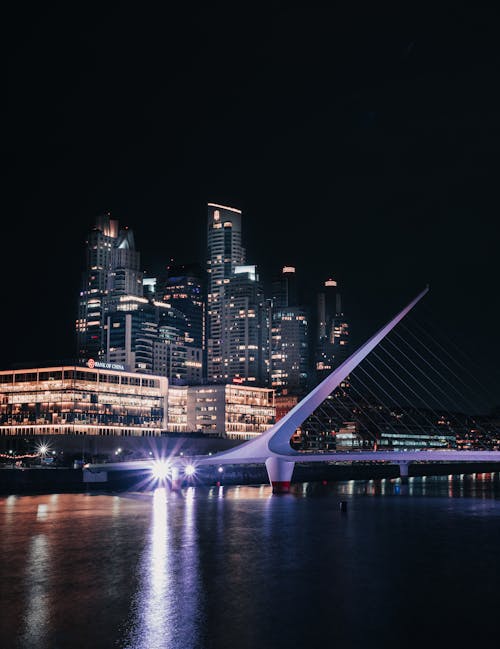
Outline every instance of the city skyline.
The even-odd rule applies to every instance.
[[[295,265],[309,291],[330,275],[340,283],[354,341],[359,342],[428,282],[431,290],[422,307],[437,326],[476,361],[481,377],[499,391],[497,323],[500,318],[495,253],[498,248],[496,183],[499,136],[496,117],[499,100],[493,81],[498,65],[492,20],[457,9],[453,14],[413,15],[365,15],[362,22],[350,8],[308,11],[293,7],[272,7],[265,17],[249,13],[244,20],[219,8],[196,8],[189,17],[182,9],[166,16],[169,37],[148,17],[123,10],[119,17],[105,9],[99,17],[83,16],[76,23],[53,7],[24,18],[11,9],[7,151],[10,161],[5,198],[6,238],[16,255],[2,255],[3,301],[15,315],[15,322],[1,321],[2,365],[68,355],[73,349],[74,297],[82,269],[83,240],[96,214],[108,210],[136,233],[138,250],[154,264],[172,256],[177,264],[203,258],[207,201],[233,205],[243,212],[247,253],[264,278],[284,265]]]

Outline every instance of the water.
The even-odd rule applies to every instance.
[[[294,494],[273,497],[269,487],[191,487],[178,494],[160,489],[152,493],[11,496],[0,499],[0,647],[34,649],[99,648],[156,649],[344,648],[467,647],[484,641],[498,647],[498,593],[500,522],[500,473],[471,476],[411,478],[407,486],[393,480],[294,485]],[[347,501],[347,513],[339,510],[342,501]]]

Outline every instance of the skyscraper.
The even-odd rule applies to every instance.
[[[118,236],[111,247],[110,266],[108,273],[107,289],[107,293],[110,299],[124,295],[129,295],[141,297],[143,294],[143,274],[140,268],[140,254],[135,248],[134,236],[132,230],[125,228],[119,232]]]
[[[309,321],[307,308],[298,304],[297,285],[295,267],[285,266],[280,275],[272,281],[272,298],[270,302],[271,315],[270,356],[270,366],[271,386],[275,389],[278,396],[287,395],[301,395],[305,393],[309,379]]]
[[[156,289],[157,299],[167,303],[185,315],[190,339],[185,342],[191,346],[200,349],[204,349],[205,343],[205,316],[203,271],[200,265],[196,263],[173,265],[167,267],[166,272],[158,281]]]
[[[222,316],[222,329],[221,348],[223,368],[223,377],[225,381],[234,381],[256,385],[262,385],[263,381],[260,354],[260,341],[264,301],[264,294],[255,265],[235,266],[233,276],[224,285]]]
[[[222,382],[227,380],[223,361],[222,346],[228,344],[223,338],[223,318],[225,287],[230,281],[234,274],[235,268],[245,263],[245,251],[242,245],[241,210],[235,208],[208,202],[207,245],[207,375],[209,381]]]
[[[79,302],[79,312],[76,324],[77,342],[77,357],[82,360],[103,358],[106,353],[107,343],[105,327],[109,313],[115,311],[124,296],[143,297],[142,275],[140,268],[140,253],[136,251],[133,233],[128,228],[120,229],[118,220],[111,218],[110,212],[97,217],[95,226],[91,229],[86,242],[86,268],[83,274]]]
[[[277,308],[284,306],[289,307],[298,305],[298,296],[296,270],[294,266],[283,266],[281,273],[272,280],[272,298],[274,307]]]
[[[104,328],[105,298],[107,293],[108,281],[108,276],[111,266],[111,252],[118,238],[119,232],[119,225],[118,220],[111,218],[110,212],[97,217],[95,225],[89,233],[86,243],[86,268],[83,273],[78,308],[78,318],[76,322],[77,358],[84,360],[91,357],[98,358],[104,356]]]
[[[317,295],[318,317],[316,356],[316,369],[318,382],[325,377],[346,358],[349,330],[342,308],[341,297],[337,283],[334,279],[330,278],[324,282],[322,289]]]
[[[106,322],[104,327],[106,335],[106,361],[124,365],[128,371],[136,371],[144,373],[153,373],[153,345],[158,336],[158,320],[155,306],[145,298],[125,295],[117,299],[112,310],[106,311]]]

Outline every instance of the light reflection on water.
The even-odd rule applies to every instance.
[[[167,492],[165,488],[159,488],[154,491],[152,501],[152,519],[149,542],[144,551],[140,565],[140,579],[137,592],[134,597],[133,612],[134,617],[128,639],[125,644],[126,647],[153,649],[171,645],[170,631],[172,626],[171,590],[169,593],[169,576],[171,569],[171,557],[170,528],[167,515]]]
[[[0,500],[0,533],[2,552],[0,588],[0,635],[2,649],[101,649],[194,649],[324,647],[326,643],[342,647],[394,647],[423,600],[443,617],[454,615],[453,598],[442,598],[442,594],[456,588],[458,597],[466,597],[471,614],[480,614],[492,620],[494,602],[478,593],[472,600],[467,594],[480,582],[484,593],[494,587],[498,540],[500,536],[500,473],[481,474],[399,479],[294,484],[290,495],[274,496],[268,485],[251,486],[189,487],[177,493],[161,487],[150,493],[104,494],[61,494],[54,496],[10,496]],[[432,618],[423,618],[417,628],[428,634]],[[339,514],[339,501],[349,502],[346,515]],[[433,575],[429,588],[425,574]]]
[[[37,534],[30,539],[28,554],[26,558],[25,589],[26,602],[25,602],[21,636],[24,646],[31,646],[36,642],[40,632],[45,636],[47,632],[48,623],[48,607],[47,603],[50,586],[45,567],[50,558],[49,542],[45,534]]]

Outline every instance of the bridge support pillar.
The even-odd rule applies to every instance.
[[[273,494],[284,493],[288,493],[290,489],[290,485],[295,463],[292,461],[287,461],[275,456],[272,456],[266,459],[265,463]]]
[[[182,481],[180,475],[179,468],[175,466],[173,466],[171,470],[171,478],[170,487],[172,491],[180,491],[181,487],[181,483]]]
[[[406,461],[402,462],[398,462],[401,481],[404,484],[408,484],[409,466],[410,463]]]

